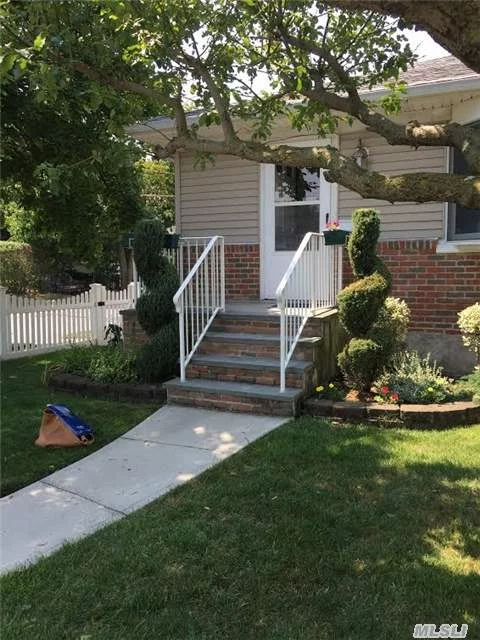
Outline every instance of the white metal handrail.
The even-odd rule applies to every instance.
[[[179,318],[180,356],[180,373],[182,382],[186,377],[186,368],[189,362],[218,312],[225,309],[225,273],[224,240],[223,236],[213,236],[208,242],[191,269],[189,264],[183,265],[184,256],[180,256],[181,269],[188,268],[188,273],[173,299]]]
[[[195,263],[206,246],[211,241],[211,236],[193,236],[189,237],[181,237],[177,248],[167,249],[163,249],[163,254],[176,268],[181,283],[184,279],[184,273],[189,273],[192,267]],[[135,284],[134,289],[135,295],[134,304],[141,294],[143,289],[143,283],[138,274],[136,267],[135,261],[133,261],[133,280]]]
[[[342,285],[342,246],[326,245],[323,233],[316,233],[310,232],[305,235],[276,291],[277,305],[280,311],[280,388],[281,392],[285,391],[286,381],[286,370],[305,325],[308,319],[316,310],[333,307],[336,303],[336,296]]]

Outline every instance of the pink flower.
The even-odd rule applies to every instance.
[[[398,402],[399,398],[399,394],[395,392],[394,392],[390,395],[390,399],[394,402]]]
[[[329,222],[326,224],[326,228],[330,230],[335,230],[340,228],[340,222],[338,221],[331,221],[333,222]]]
[[[385,396],[386,395],[389,393],[389,388],[386,386],[382,386],[380,389],[380,393]]]

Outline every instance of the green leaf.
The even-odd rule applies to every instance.
[[[15,64],[17,56],[16,52],[11,52],[6,54],[0,58],[0,74],[5,74],[9,72]]]
[[[38,34],[35,39],[33,45],[34,50],[39,51],[43,48],[45,44],[46,38],[43,34]]]

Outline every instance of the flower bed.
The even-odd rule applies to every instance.
[[[480,422],[480,371],[478,370],[458,381],[438,377],[438,370],[432,364],[427,371],[437,376],[432,383],[426,382],[423,375],[412,380],[408,379],[409,384],[401,385],[395,390],[386,385],[372,387],[371,393],[359,393],[343,386],[341,382],[336,381],[316,387],[317,397],[308,399],[305,404],[305,412],[310,415],[357,421],[376,421],[383,425],[400,426],[425,429],[444,428],[460,424],[466,425]],[[406,400],[403,393],[419,399],[419,403]],[[428,365],[428,358],[421,361],[415,356],[415,372],[418,362]],[[425,367],[420,367],[420,371],[425,372]]]
[[[85,396],[91,396],[97,398],[111,398],[117,400],[124,401],[122,400],[145,402],[153,402],[158,405],[164,404],[166,397],[166,390],[162,384],[151,384],[135,382],[113,383],[106,383],[94,381],[83,376],[61,372],[57,372],[51,374],[48,378],[48,386],[53,389],[58,390],[65,390]]]
[[[420,429],[442,429],[461,424],[465,425],[474,424],[480,421],[480,403],[469,401],[448,402],[441,404],[381,404],[374,402],[348,401],[337,401],[314,398],[309,398],[305,404],[305,414],[322,417],[330,417],[352,421],[375,421],[382,425],[399,426]]]

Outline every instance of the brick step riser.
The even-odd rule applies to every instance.
[[[215,320],[212,329],[214,331],[232,333],[265,334],[272,335],[280,335],[280,327],[279,323],[264,321],[243,321],[240,319],[222,319],[224,318]]]
[[[172,390],[168,389],[167,400],[168,404],[176,404],[186,406],[190,406],[227,411],[270,415],[289,416],[294,416],[296,410],[293,402],[281,402],[254,397],[250,397],[215,393],[211,392],[199,392],[191,390],[186,391]]]
[[[213,365],[201,365],[189,364],[187,371],[187,378],[206,379],[255,384],[275,386],[280,386],[280,371],[264,370],[247,369],[228,367],[221,367]],[[308,383],[303,372],[293,372],[286,375],[286,386],[292,388],[307,389]]]
[[[237,356],[255,357],[280,358],[280,347],[278,343],[270,344],[260,344],[238,341],[223,341],[203,340],[199,347],[198,353],[205,355],[214,355]],[[302,345],[298,344],[292,358],[296,360],[309,361],[313,361],[313,347],[310,345]]]

